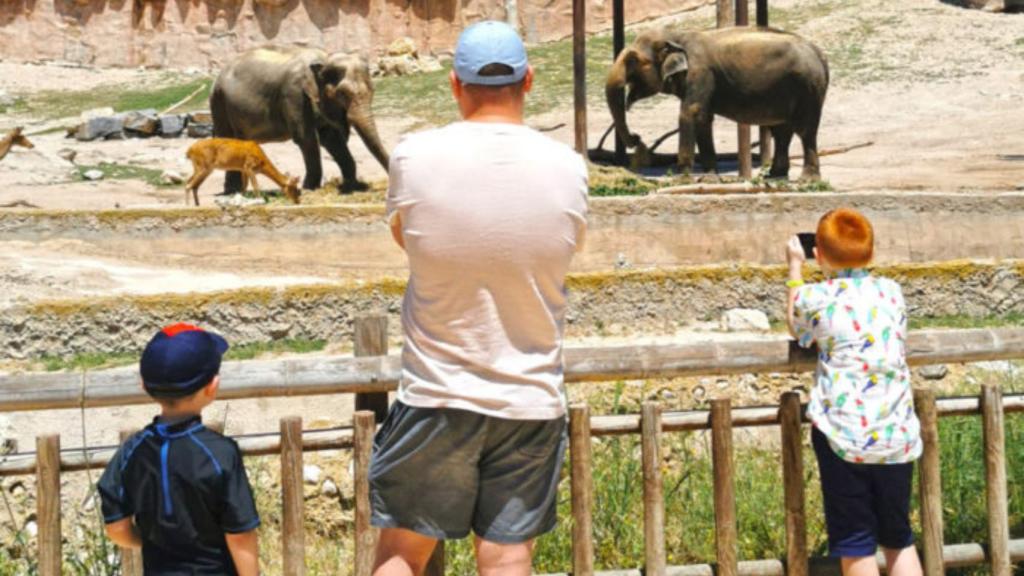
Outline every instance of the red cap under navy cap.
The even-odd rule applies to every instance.
[[[189,324],[179,323],[164,328],[153,337],[147,345],[141,357],[140,370],[144,388],[152,397],[177,398],[188,396],[205,386],[219,373],[222,356],[230,346],[223,337]]]

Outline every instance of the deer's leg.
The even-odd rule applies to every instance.
[[[212,169],[208,168],[201,169],[196,169],[196,171],[187,183],[186,194],[186,204],[188,204],[188,191],[191,190],[194,202],[197,207],[199,205],[198,196],[198,189],[208,176],[212,173]]]

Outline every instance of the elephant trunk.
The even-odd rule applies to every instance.
[[[355,129],[368,149],[382,166],[387,170],[389,166],[389,155],[382,143],[368,102],[353,104],[348,111],[348,120]]]
[[[606,82],[606,99],[614,124],[617,138],[628,147],[632,147],[634,143],[628,128],[626,117],[626,90],[625,63],[621,55],[611,69]]]

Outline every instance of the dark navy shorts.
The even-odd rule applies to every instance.
[[[462,539],[471,531],[484,540],[500,543],[526,542],[553,529],[556,523],[557,488],[566,445],[566,420],[515,420],[501,419],[463,410],[411,407],[396,401],[375,438],[370,473],[371,523],[380,528],[404,528],[436,539]]]
[[[909,520],[909,510],[913,469],[913,463],[895,464],[860,464],[847,462],[835,454],[823,433],[812,427],[812,442],[818,461],[823,496],[830,555],[834,557],[859,557],[875,555],[878,545],[890,549],[901,549],[911,546],[914,540]]]

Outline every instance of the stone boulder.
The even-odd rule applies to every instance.
[[[159,118],[156,110],[151,109],[128,112],[124,116],[124,130],[129,136],[144,137],[149,137],[155,135],[159,128]]]
[[[760,310],[752,309],[731,309],[724,312],[720,319],[720,329],[727,332],[755,331],[758,332],[766,332],[771,330],[769,319],[766,314]]]
[[[82,141],[91,141],[99,139],[116,139],[123,138],[124,124],[124,118],[121,116],[100,116],[91,118],[78,127],[74,135],[77,140]]]
[[[398,38],[389,45],[387,49],[387,56],[411,56],[415,59],[418,55],[418,51],[415,42],[412,38],[406,36]]]
[[[159,131],[161,136],[166,137],[178,137],[184,132],[186,123],[186,116],[180,115],[164,115],[159,117]]]
[[[213,128],[212,124],[202,123],[195,123],[191,122],[188,122],[186,132],[188,137],[193,138],[207,138],[212,136],[213,132]]]

